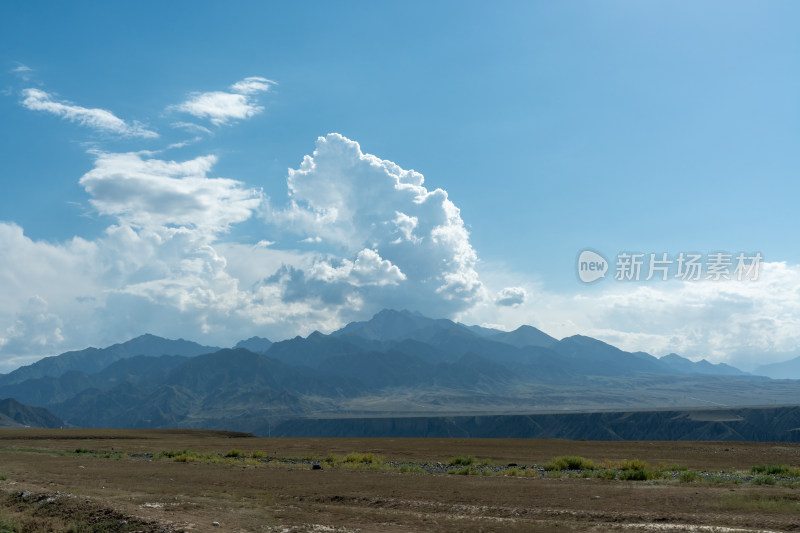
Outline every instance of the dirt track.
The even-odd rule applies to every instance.
[[[800,490],[795,486],[667,481],[629,481],[570,478],[441,475],[338,469],[310,470],[307,464],[244,462],[221,463],[154,461],[148,457],[161,451],[186,449],[223,454],[234,447],[249,453],[261,451],[271,458],[325,457],[329,453],[367,452],[383,454],[387,460],[448,462],[452,457],[471,455],[498,463],[542,464],[558,455],[579,455],[599,461],[637,458],[652,463],[682,464],[696,470],[747,470],[758,463],[800,465],[800,446],[745,443],[619,443],[527,440],[371,439],[281,439],[237,438],[214,432],[99,430],[0,430],[0,472],[8,478],[0,484],[6,494],[4,518],[19,522],[37,516],[39,531],[59,531],[87,516],[105,517],[107,524],[127,523],[113,529],[124,531],[629,531],[800,531]],[[122,458],[107,458],[73,453],[78,448],[129,454]],[[31,492],[24,500],[19,497],[25,490]]]

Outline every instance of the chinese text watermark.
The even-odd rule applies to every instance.
[[[744,281],[758,281],[763,257],[760,252],[748,253],[743,252],[733,253],[723,252],[703,253],[681,252],[677,254],[657,253],[619,252],[616,257],[613,270],[614,274],[613,279],[619,281],[644,281],[657,280],[666,281],[672,279],[687,281],[721,281],[725,280]],[[605,277],[612,265],[600,254],[592,250],[584,250],[579,254],[577,267],[579,279],[587,284]]]

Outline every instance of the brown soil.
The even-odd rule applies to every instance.
[[[372,452],[402,462],[446,462],[453,457],[471,455],[501,464],[540,465],[558,455],[580,455],[597,461],[639,458],[652,464],[681,464],[700,471],[747,470],[755,464],[787,464],[800,467],[800,445],[752,443],[582,442],[555,440],[429,439],[282,439],[248,438],[224,432],[129,430],[0,430],[0,473],[8,478],[1,483],[0,517],[14,524],[31,524],[24,531],[116,531],[686,531],[800,531],[800,490],[791,486],[669,481],[605,481],[597,479],[450,475],[336,469],[310,470],[308,464],[208,464],[150,460],[148,454],[180,449],[224,453],[233,448],[279,458],[324,457],[329,453]],[[120,459],[73,454],[77,448],[130,454]]]

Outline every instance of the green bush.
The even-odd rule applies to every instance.
[[[647,480],[654,479],[659,476],[653,471],[648,469],[626,469],[620,471],[619,478],[623,480],[633,480],[642,481]]]
[[[608,480],[612,480],[616,478],[617,472],[615,469],[611,469],[605,468],[607,469],[600,469],[593,472],[593,477],[600,479]]]
[[[596,465],[592,460],[577,456],[559,456],[550,461],[543,466],[544,469],[549,471],[560,470],[592,470],[596,469]]]
[[[348,463],[356,463],[377,464],[382,464],[385,457],[371,453],[357,453],[353,452],[348,454],[344,457],[343,462]]]
[[[773,475],[785,477],[800,477],[800,468],[794,467],[784,464],[779,465],[775,464],[776,465],[756,465],[751,468],[751,472],[755,474],[760,474]]]
[[[251,457],[254,459],[262,459],[266,457],[266,453],[265,452],[260,450],[255,450],[257,451],[252,452]]]
[[[754,476],[750,483],[756,485],[775,485],[776,481],[775,477],[771,475],[758,475]]]
[[[686,470],[680,473],[679,478],[678,478],[680,482],[687,483],[696,481],[702,477],[696,472],[691,470]]]
[[[17,523],[8,519],[4,518],[0,518],[0,533],[16,533],[24,531]]]
[[[453,466],[466,465],[466,466],[474,464],[476,462],[476,458],[473,456],[458,456],[453,458],[448,462],[448,466]]]
[[[620,462],[620,469],[625,470],[639,470],[641,471],[646,470],[650,467],[647,462],[637,459],[633,459],[631,460],[624,460]]]
[[[227,452],[224,457],[231,458],[243,458],[247,456],[246,452],[243,451],[238,449],[233,448]]]

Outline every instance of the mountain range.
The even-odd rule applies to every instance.
[[[79,427],[190,428],[228,429],[269,435],[274,427],[295,420],[376,417],[486,415],[596,410],[794,404],[800,392],[800,381],[776,380],[750,375],[728,365],[694,362],[673,353],[660,359],[642,352],[629,353],[594,338],[577,335],[558,340],[529,325],[510,332],[458,323],[406,311],[383,310],[367,321],[352,323],[328,335],[319,332],[274,343],[256,336],[225,349],[146,335],[102,349],[90,348],[44,359],[0,377],[0,396],[49,410],[65,424]]]

